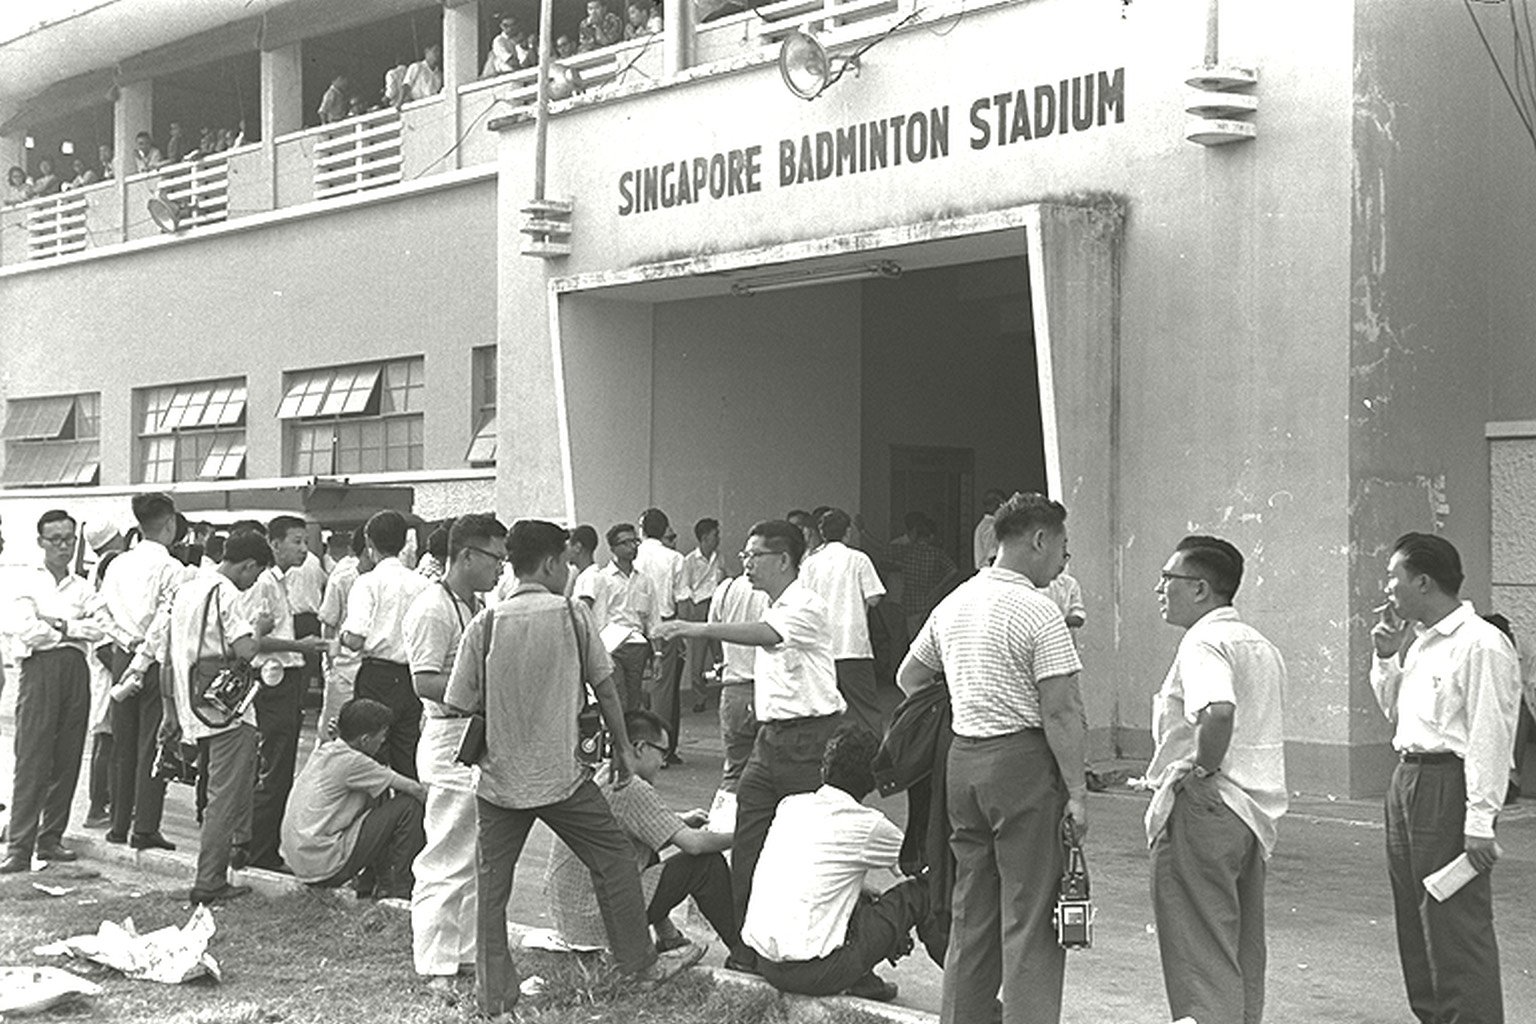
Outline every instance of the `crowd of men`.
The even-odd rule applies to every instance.
[[[910,952],[914,933],[943,968],[942,1021],[1059,1022],[1066,952],[1054,916],[1069,841],[1088,833],[1080,656],[1072,631],[1087,621],[1080,589],[1068,576],[1067,509],[1040,494],[992,492],[976,530],[973,575],[932,554],[932,521],[909,516],[906,536],[880,546],[836,507],[757,522],[747,532],[740,577],[725,577],[718,521],[701,519],[685,556],[662,509],[607,527],[602,565],[596,529],[470,513],[435,530],[412,568],[407,520],[386,510],[316,554],[303,518],[241,523],[188,552],[189,526],[164,493],[134,497],[137,543],[95,525],[84,539],[101,556],[91,580],[73,572],[77,521],[59,509],[36,524],[43,561],[8,600],[4,628],[20,664],[13,806],[2,873],[76,857],[61,843],[89,732],[111,736],[91,752],[91,825],[138,849],[172,848],[160,831],[166,759],[193,746],[201,827],[192,902],[219,903],[247,893],[228,873],[247,865],[289,871],[307,884],[410,902],[415,970],[440,989],[473,972],[480,1012],[505,1013],[521,993],[504,914],[530,827],[541,820],[562,840],[544,874],[559,937],[572,949],[605,948],[637,987],[661,984],[705,955],[668,915],[691,895],[725,947],[725,967],[760,974],[787,992],[895,997],[874,966]],[[1245,560],[1227,540],[1195,534],[1176,543],[1154,587],[1163,619],[1184,633],[1153,708],[1154,755],[1147,774],[1151,889],[1169,1008],[1175,1018],[1257,1024],[1265,1002],[1264,876],[1286,806],[1282,654],[1234,610]],[[1386,800],[1388,864],[1409,1006],[1421,1021],[1504,1019],[1490,881],[1522,686],[1512,640],[1461,600],[1460,555],[1444,537],[1410,532],[1392,546],[1370,680],[1401,758]],[[702,707],[707,679],[719,684],[723,765],[719,814],[668,809],[653,785],[677,755],[681,703]],[[947,851],[917,871],[902,858],[903,832],[864,801],[891,763],[930,758]],[[320,741],[295,779],[304,688],[324,663]],[[1477,875],[1445,902],[1427,898],[1421,879],[1464,853]],[[247,665],[260,675],[254,701],[229,710],[208,696]],[[882,653],[907,701],[889,714],[878,697]],[[913,617],[886,598],[892,574]],[[599,720],[610,749],[593,750]]]

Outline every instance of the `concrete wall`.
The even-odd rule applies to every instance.
[[[1355,7],[1355,190],[1351,219],[1350,596],[1347,620],[1353,755],[1348,768],[1352,791],[1379,791],[1391,764],[1389,727],[1368,690],[1371,608],[1379,603],[1385,563],[1394,539],[1407,530],[1439,531],[1458,546],[1468,578],[1462,594],[1487,611],[1490,594],[1489,459],[1483,425],[1501,409],[1531,409],[1529,398],[1515,399],[1510,386],[1531,368],[1529,144],[1524,172],[1493,135],[1514,130],[1487,99],[1498,85],[1464,10],[1427,1],[1360,0]],[[1493,202],[1492,182],[1502,177],[1527,185],[1523,205],[1512,190]],[[1488,276],[1500,254],[1514,261],[1497,277]],[[1498,334],[1490,330],[1490,311],[1497,308]],[[1507,276],[1522,265],[1524,278]]]
[[[460,469],[470,437],[470,349],[496,341],[494,184],[479,182],[391,203],[337,210],[276,226],[179,240],[140,251],[0,278],[0,398],[94,390],[102,392],[102,484],[130,483],[134,445],[133,388],[244,374],[249,385],[247,478],[281,476],[281,424],[275,417],[282,393],[282,371],[417,354],[426,357],[425,466]]]

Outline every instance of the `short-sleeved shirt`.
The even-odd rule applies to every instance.
[[[338,738],[322,743],[311,756],[294,782],[281,827],[281,854],[297,879],[303,882],[319,882],[333,877],[343,866],[353,850],[371,802],[391,784],[392,770]]]
[[[832,635],[826,601],[796,579],[768,606],[761,619],[778,633],[782,642],[770,647],[758,647],[754,662],[754,707],[759,723],[843,713],[847,706],[836,686],[836,672],[832,651]]]
[[[690,593],[684,571],[684,556],[666,546],[661,540],[654,538],[644,538],[634,560],[635,569],[650,579],[658,604],[658,613],[662,619],[674,616],[677,602],[689,599]]]
[[[685,582],[690,592],[690,599],[700,604],[711,600],[715,589],[723,579],[724,573],[720,563],[720,556],[717,550],[706,557],[700,550],[696,549],[684,556],[684,572]]]
[[[867,870],[896,867],[904,834],[877,809],[864,806],[846,792],[826,784],[814,792],[786,796],[778,805],[757,865],[751,897],[742,928],[743,939],[762,955],[773,961],[801,961],[822,958],[842,945]]]
[[[667,807],[650,783],[636,776],[624,789],[615,790],[605,768],[598,780],[599,788],[631,845],[646,904],[653,898],[660,876],[659,853],[685,825],[681,818]],[[607,946],[607,936],[589,871],[568,847],[557,841],[552,846],[544,880],[546,896],[556,931],[568,943],[575,946]]]
[[[818,550],[814,558],[807,559],[801,570],[800,581],[827,601],[832,632],[832,653],[835,660],[873,658],[868,626],[868,599],[885,595],[886,591],[869,556],[838,541],[829,541]]]
[[[1266,857],[1274,849],[1278,820],[1287,810],[1282,705],[1287,673],[1279,650],[1253,627],[1242,622],[1234,608],[1222,607],[1206,613],[1186,631],[1160,691],[1154,699],[1152,727],[1157,746],[1146,777],[1162,787],[1178,780],[1168,769],[1193,764],[1197,754],[1196,726],[1200,712],[1214,703],[1231,703],[1235,709],[1231,739],[1216,779],[1223,801],[1250,827],[1263,846]],[[1149,843],[1161,832],[1170,805],[1154,800],[1147,819]]]
[[[593,566],[582,572],[577,579],[573,595],[589,601],[606,649],[612,652],[627,643],[646,643],[660,620],[659,605],[650,579],[635,568],[626,576],[615,563],[611,562],[600,568]]]
[[[707,619],[712,623],[748,623],[761,621],[768,606],[768,597],[764,592],[755,588],[747,576],[743,575],[723,580],[714,591]],[[722,642],[722,684],[751,682],[755,673],[756,648],[751,646]]]
[[[403,624],[405,610],[416,596],[433,584],[427,578],[406,568],[396,557],[381,559],[371,571],[358,577],[348,596],[348,609],[341,631],[365,637],[360,653],[364,656],[406,664],[409,658],[404,639]]]
[[[272,617],[273,627],[267,635],[275,639],[293,640],[295,636],[292,611],[283,579],[274,568],[268,568],[259,575],[254,585],[242,595],[246,608],[246,617],[254,622],[263,611]],[[280,669],[301,666],[305,659],[297,652],[283,651],[259,654],[252,658],[253,665],[262,666],[270,664]]]
[[[488,751],[481,763],[477,795],[500,807],[521,809],[544,806],[568,798],[591,773],[577,758],[578,714],[586,699],[586,686],[594,687],[613,673],[613,666],[586,603],[553,594],[537,584],[523,583],[503,602],[482,611],[468,625],[448,684],[445,703],[457,711],[485,713]],[[585,681],[577,642],[585,642]]]
[[[201,658],[219,658],[227,655],[235,641],[253,635],[254,630],[247,616],[241,593],[230,579],[217,570],[204,570],[180,586],[172,601],[167,643],[175,684],[173,694],[184,739],[190,744],[236,727],[237,722],[223,728],[209,727],[194,714],[191,703],[192,666]],[[254,706],[247,709],[241,721],[252,726],[257,725]]]
[[[462,600],[443,582],[439,581],[416,596],[406,612],[403,622],[412,673],[450,673],[466,626],[482,608],[479,598],[474,595],[468,603]],[[441,702],[422,697],[424,715],[434,718],[453,716]]]
[[[281,577],[293,614],[319,613],[328,575],[319,557],[312,552],[307,552],[304,561],[298,566],[287,570]]]
[[[1037,686],[1041,680],[1080,672],[1082,664],[1059,608],[1024,575],[992,565],[965,582],[938,605],[918,633],[910,653],[929,668],[945,673],[950,693],[954,734],[977,739],[1006,735],[1043,725]]]

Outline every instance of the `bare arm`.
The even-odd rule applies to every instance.
[[[1080,696],[1077,672],[1066,675],[1049,677],[1036,683],[1045,735],[1068,791],[1067,813],[1073,820],[1080,835],[1087,832],[1083,745],[1084,737]]]
[[[1231,740],[1236,707],[1230,702],[1215,702],[1199,711],[1195,728],[1197,745],[1196,764],[1210,774],[1218,770],[1224,759]]]
[[[934,684],[938,675],[938,671],[928,666],[909,651],[900,665],[897,676],[897,683],[904,694],[910,695]]]
[[[417,696],[439,702],[444,700],[449,677],[446,673],[430,671],[420,671],[412,673],[413,686]]]
[[[391,775],[390,788],[398,792],[406,793],[424,804],[427,796],[427,787],[418,781],[393,771]]]
[[[779,633],[765,622],[742,623],[710,623],[692,622],[674,619],[665,621],[656,628],[656,639],[669,640],[675,637],[695,637],[747,646],[771,647],[780,644],[783,639]]]
[[[686,826],[676,831],[669,841],[672,845],[676,845],[682,852],[695,856],[709,853],[722,852],[731,848],[733,840],[733,834]]]
[[[623,706],[611,673],[592,688],[597,700],[601,716],[610,734],[613,748],[611,763],[615,789],[622,789],[632,781],[633,771],[630,752],[632,748],[624,722]]]
[[[345,647],[354,652],[361,651],[364,645],[365,639],[363,635],[351,632],[345,632],[341,633],[340,642]]]

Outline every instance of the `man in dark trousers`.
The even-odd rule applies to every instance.
[[[1387,565],[1386,598],[1371,632],[1374,648],[1371,684],[1381,710],[1396,727],[1392,744],[1400,756],[1385,801],[1388,870],[1394,904],[1399,950],[1410,1008],[1422,1024],[1502,1024],[1504,1017],[1498,948],[1493,925],[1491,871],[1499,855],[1493,828],[1505,794],[1521,685],[1517,653],[1504,635],[1458,596],[1464,578],[1458,550],[1443,537],[1411,532],[1397,539]],[[1427,893],[1422,880],[1464,854],[1478,875],[1442,903]]]
[[[0,874],[30,871],[34,852],[44,861],[74,861],[77,855],[61,845],[81,764],[90,699],[89,653],[103,633],[94,619],[99,602],[93,586],[69,570],[77,542],[76,520],[63,510],[46,511],[38,522],[38,542],[45,564],[14,579],[5,625],[21,662],[16,709],[16,753],[12,811],[8,827],[6,856],[0,863]]]

